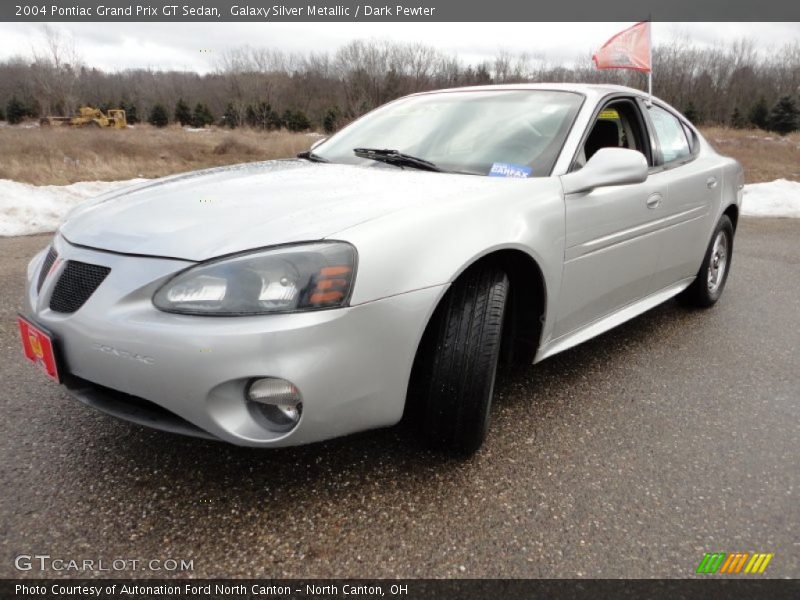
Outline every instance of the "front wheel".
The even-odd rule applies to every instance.
[[[716,303],[720,297],[726,284],[732,257],[734,232],[732,223],[728,215],[722,215],[709,245],[700,269],[694,282],[681,294],[680,299],[688,304],[699,307],[709,307]]]
[[[419,356],[421,380],[418,389],[421,401],[424,432],[429,444],[457,455],[470,455],[480,447],[487,433],[489,422],[489,413],[498,363],[506,304],[509,291],[508,276],[496,266],[481,265],[466,273],[454,283],[443,299],[434,316]]]

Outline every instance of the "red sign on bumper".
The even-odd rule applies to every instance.
[[[48,376],[55,381],[60,383],[60,378],[54,350],[52,337],[46,332],[31,323],[26,319],[20,316],[18,322],[24,353],[27,359],[36,364],[40,365]]]

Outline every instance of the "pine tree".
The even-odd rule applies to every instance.
[[[293,131],[291,123],[293,122],[294,116],[292,109],[286,109],[282,116],[282,120],[287,129],[289,129]]]
[[[17,124],[21,122],[28,112],[24,104],[15,96],[13,96],[7,105],[6,110],[7,119],[9,124]]]
[[[690,101],[683,112],[684,115],[689,122],[696,125],[702,121],[701,116],[694,104]]]
[[[5,119],[5,112],[2,106],[0,106],[0,121],[4,121]]]
[[[196,104],[192,117],[192,123],[194,127],[201,128],[214,123],[214,117],[207,105],[200,103]]]
[[[798,129],[800,113],[793,98],[789,96],[782,96],[770,111],[767,124],[769,130],[777,132],[781,135],[785,135]]]
[[[229,103],[226,108],[222,118],[225,125],[230,128],[234,128],[240,125],[240,116],[238,111],[234,107],[232,103]]]
[[[487,64],[484,62],[479,65],[475,72],[474,76],[475,84],[479,85],[492,84],[492,79]]]
[[[331,134],[336,130],[339,118],[340,113],[338,107],[333,107],[328,109],[323,119],[323,128],[326,133]]]
[[[150,111],[148,122],[157,127],[165,127],[169,122],[167,109],[162,104],[158,103],[153,105]]]
[[[245,112],[245,121],[247,125],[251,127],[255,127],[258,125],[258,121],[257,114],[255,109],[252,105],[248,105]]]
[[[283,124],[279,115],[274,111],[269,103],[261,102],[256,107],[248,106],[245,119],[248,124],[253,127],[257,127],[263,129],[279,129]]]
[[[291,131],[297,132],[309,129],[311,125],[310,121],[304,112],[300,110],[294,110],[288,109],[284,112],[283,119],[286,127]]]
[[[187,103],[186,103],[181,97],[175,105],[174,116],[174,120],[182,126],[187,126],[191,125],[193,120],[191,110]]]
[[[306,113],[298,109],[295,113],[295,119],[294,121],[295,131],[303,131],[307,130],[311,128],[311,122]]]
[[[755,105],[751,109],[748,116],[749,123],[760,129],[767,129],[767,122],[769,113],[765,98],[761,96]]]
[[[740,129],[745,127],[745,120],[737,105],[734,109],[731,115],[730,122],[731,126],[735,128]]]
[[[268,129],[279,129],[285,126],[285,122],[278,113],[270,108],[267,114],[266,127]]]
[[[139,122],[136,105],[124,99],[120,101],[119,106],[125,111],[126,115],[126,119],[127,123],[132,125]]]

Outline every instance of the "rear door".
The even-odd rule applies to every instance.
[[[661,203],[666,192],[666,180],[649,178],[644,183],[598,188],[588,193],[570,194],[565,197],[566,223],[566,239],[565,258],[555,337],[560,337],[589,324],[646,295],[659,257],[659,243],[655,233],[658,217],[651,205]],[[601,147],[624,147],[641,151],[653,166],[649,135],[637,101],[628,97],[615,97],[604,105],[589,128],[571,170],[577,170]]]
[[[653,207],[653,213],[660,223],[658,236],[659,254],[650,287],[650,292],[655,292],[696,274],[702,261],[707,246],[714,206],[719,201],[722,187],[721,174],[714,157],[700,157],[697,138],[690,127],[676,114],[664,107],[654,104],[649,108],[644,108],[648,117],[648,125],[656,142],[654,155],[659,170],[650,176],[666,192],[658,206]]]

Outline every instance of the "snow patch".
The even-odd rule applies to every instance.
[[[770,182],[745,185],[741,214],[747,216],[770,217],[785,217],[800,218],[800,182],[791,181],[784,179],[780,179]]]
[[[104,182],[100,181],[82,182],[60,186],[37,186],[4,179],[0,179],[0,236],[14,236],[55,231],[59,227],[65,216],[73,207],[91,198],[134,184],[146,181],[145,179],[135,179],[124,181]]]

